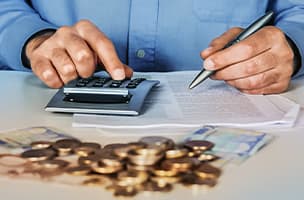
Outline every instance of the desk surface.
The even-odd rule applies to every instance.
[[[274,142],[241,165],[235,168],[230,168],[224,171],[219,183],[215,188],[207,192],[202,190],[188,189],[181,187],[177,187],[171,192],[167,194],[153,193],[136,195],[135,199],[199,199],[218,200],[222,199],[245,200],[265,200],[274,199],[278,200],[295,199],[303,199],[304,195],[304,128],[293,128],[291,129],[269,131],[279,136]],[[140,136],[136,137],[111,137],[99,134],[95,128],[71,128],[72,118],[71,114],[60,114],[48,113],[44,111],[44,107],[56,90],[46,88],[39,80],[29,73],[6,71],[0,71],[0,84],[1,98],[0,108],[1,112],[0,119],[0,131],[16,128],[21,128],[33,126],[46,126],[55,127],[86,141],[90,141],[94,140],[103,144],[122,141],[123,142],[136,140]],[[70,199],[76,200],[85,199],[95,200],[96,199],[113,199],[112,193],[108,192],[102,188],[69,186],[65,186],[38,182],[13,180],[0,177],[0,183],[1,199],[6,200],[29,199],[33,200]],[[303,79],[294,81],[291,86],[291,90],[283,95],[304,105],[304,99],[302,95],[304,91]],[[178,136],[173,139],[179,139]]]

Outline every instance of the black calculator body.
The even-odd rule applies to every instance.
[[[122,80],[113,80],[106,76],[93,76],[89,78],[80,78],[72,81],[58,91],[50,101],[46,107],[46,111],[55,112],[80,113],[108,114],[119,115],[139,115],[145,100],[151,89],[159,84],[159,81],[155,80],[147,80],[144,78],[137,78]]]

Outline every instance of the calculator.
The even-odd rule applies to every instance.
[[[79,78],[70,82],[58,91],[49,102],[45,108],[46,111],[54,112],[75,113],[89,113],[98,114],[121,115],[138,115],[140,114],[145,100],[152,88],[157,86],[161,83],[157,80],[148,80],[144,78],[137,78],[121,80],[114,80],[106,76],[93,76],[88,78]]]

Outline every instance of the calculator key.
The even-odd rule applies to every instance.
[[[76,87],[85,87],[87,84],[83,82],[77,82],[76,85]]]
[[[92,86],[93,87],[103,87],[104,83],[99,82],[95,82]]]
[[[138,87],[136,86],[138,85],[133,84],[129,84],[125,87],[131,89]]]

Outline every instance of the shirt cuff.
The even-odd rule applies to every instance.
[[[5,63],[14,70],[29,71],[29,69],[25,67],[22,62],[22,50],[26,42],[36,33],[42,30],[51,29],[57,29],[57,27],[53,25],[43,21],[35,15],[36,16],[26,16],[22,17],[17,20],[11,25],[4,30],[3,34],[3,38],[1,38],[1,44],[0,53],[5,59]]]
[[[295,66],[296,69],[295,70],[293,76],[293,78],[300,77],[298,76],[304,75],[304,68],[303,66],[304,62],[303,57],[304,59],[304,45],[303,41],[304,29],[303,24],[298,23],[294,22],[282,22],[276,25],[276,26],[280,28],[290,40],[291,47],[293,48],[295,54],[295,59],[299,59],[294,61],[297,62],[299,62],[298,66]],[[293,47],[292,46],[293,44],[295,46]]]

